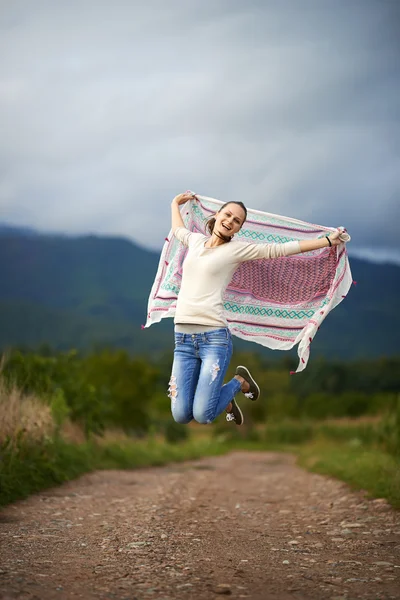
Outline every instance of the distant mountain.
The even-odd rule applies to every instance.
[[[17,236],[29,236],[33,235],[35,236],[40,234],[37,231],[31,228],[25,227],[20,227],[4,223],[0,223],[0,234],[7,234]]]
[[[125,239],[94,236],[76,237],[40,234],[7,226],[0,227],[0,348],[17,345],[36,347],[44,342],[61,349],[73,347],[85,349],[107,345],[125,348],[134,352],[153,352],[171,348],[172,322],[171,318],[142,332],[140,327],[146,318],[148,295],[156,273],[159,254],[145,249]],[[352,274],[358,285],[353,286],[346,300],[329,315],[313,343],[313,353],[338,358],[373,357],[398,354],[398,339],[400,331],[400,313],[398,309],[400,286],[400,266],[373,263],[353,258],[351,262]],[[261,350],[261,346],[237,340],[235,344],[252,350]]]
[[[12,231],[8,228],[0,232],[0,348],[12,345],[28,345],[34,347],[44,343],[60,348],[85,348],[104,345],[123,347],[134,351],[149,350],[170,342],[172,325],[164,324],[149,335],[145,335],[140,326],[145,322],[147,309],[147,297],[157,269],[158,255],[121,238],[104,238],[96,236],[72,237],[52,235],[27,235],[21,230]]]

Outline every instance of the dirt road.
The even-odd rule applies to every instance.
[[[343,483],[306,472],[295,466],[293,457],[281,454],[237,452],[226,456],[166,467],[134,471],[96,472],[8,507],[0,513],[0,598],[46,600],[71,598],[129,600],[215,599],[222,596],[255,600],[400,599],[400,515],[383,501],[366,500],[363,493],[352,493]]]

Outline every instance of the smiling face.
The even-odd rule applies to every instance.
[[[232,202],[221,208],[219,212],[216,213],[215,218],[214,232],[224,237],[231,237],[240,230],[246,218],[245,210],[239,205]]]

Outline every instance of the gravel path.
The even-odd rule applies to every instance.
[[[364,493],[352,493],[344,483],[306,472],[295,466],[295,458],[284,454],[236,452],[229,455],[160,468],[132,471],[109,471],[93,473],[10,506],[0,512],[0,599],[70,599],[68,598],[131,600],[215,599],[221,596],[257,600],[400,599],[400,515],[381,500],[366,500]]]

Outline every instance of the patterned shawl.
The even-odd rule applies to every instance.
[[[352,282],[352,278],[345,243],[335,247],[329,247],[297,255],[268,260],[264,259],[244,262],[236,270],[224,296],[224,314],[231,332],[239,338],[256,342],[273,349],[287,350],[298,344],[299,363],[296,372],[300,372],[306,367],[310,352],[310,345],[319,327],[328,314],[347,294]],[[174,316],[182,275],[182,265],[188,250],[170,232],[165,241],[154,283],[149,298],[146,328],[164,318]],[[258,243],[280,243],[295,240],[313,239],[330,233],[334,229],[260,211],[249,209],[246,222],[231,243],[249,242]],[[189,201],[181,207],[181,213],[186,227],[191,231],[205,233],[205,220],[219,210],[223,202],[197,195],[197,200]],[[343,231],[341,237],[342,241],[349,241],[350,236]]]

